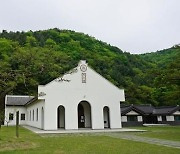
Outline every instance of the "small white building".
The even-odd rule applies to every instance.
[[[38,85],[38,97],[26,96],[21,96],[7,95],[5,102],[5,124],[15,125],[15,114],[18,110],[20,114],[19,120],[21,125],[27,125],[35,127],[46,130],[56,130],[60,128],[63,128],[67,130],[71,129],[88,128],[92,129],[117,128],[121,128],[121,119],[120,102],[125,101],[124,90],[119,89],[92,69],[88,65],[85,61],[80,61],[79,65],[61,77],[58,78],[45,85]]]

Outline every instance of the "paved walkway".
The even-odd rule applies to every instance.
[[[106,133],[111,132],[143,132],[147,130],[130,129],[125,128],[117,129],[107,129],[97,130],[93,130],[88,128],[84,128],[76,130],[66,130],[62,129],[54,130],[42,130],[34,127],[28,126],[22,126],[25,128],[35,133],[40,134],[62,134],[77,133],[103,133],[108,132]]]
[[[142,142],[150,144],[154,144],[164,146],[176,148],[179,148],[180,150],[180,142],[176,141],[173,141],[161,139],[152,138],[148,137],[144,137],[130,134],[124,133],[107,133],[106,136],[110,136],[111,137],[124,139],[134,141]]]

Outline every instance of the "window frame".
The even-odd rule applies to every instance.
[[[21,113],[21,121],[25,121],[26,117],[25,113]]]
[[[14,119],[14,114],[13,113],[9,113],[9,121],[15,120]]]
[[[137,115],[127,115],[127,122],[137,122],[138,120]]]
[[[162,121],[167,121],[167,119],[166,115],[164,116],[162,116]]]
[[[174,121],[180,121],[180,115],[174,115]]]

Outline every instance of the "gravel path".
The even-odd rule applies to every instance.
[[[107,133],[106,135],[111,137],[124,139],[134,141],[142,142],[150,144],[154,144],[164,146],[176,148],[179,148],[180,150],[180,142],[176,141],[172,141],[168,140],[160,139],[145,137],[135,135],[123,133]]]

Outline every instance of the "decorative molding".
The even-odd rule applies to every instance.
[[[58,82],[62,82],[65,81],[66,82],[70,82],[72,80],[65,79],[61,77],[59,78],[58,78],[54,81]]]
[[[86,83],[86,73],[82,73],[82,83]]]
[[[47,94],[43,92],[40,92],[38,95],[39,97],[44,96]]]
[[[65,79],[62,77],[57,78],[55,81],[57,82],[61,82],[65,81],[66,82],[70,82],[72,80]],[[64,74],[65,75],[69,74],[73,74],[79,71],[77,70],[79,69],[75,68]]]
[[[80,67],[80,69],[82,72],[86,72],[87,68],[88,67],[84,64],[83,63]]]
[[[79,69],[75,68],[66,73],[64,74],[73,74],[78,72],[78,70]]]

